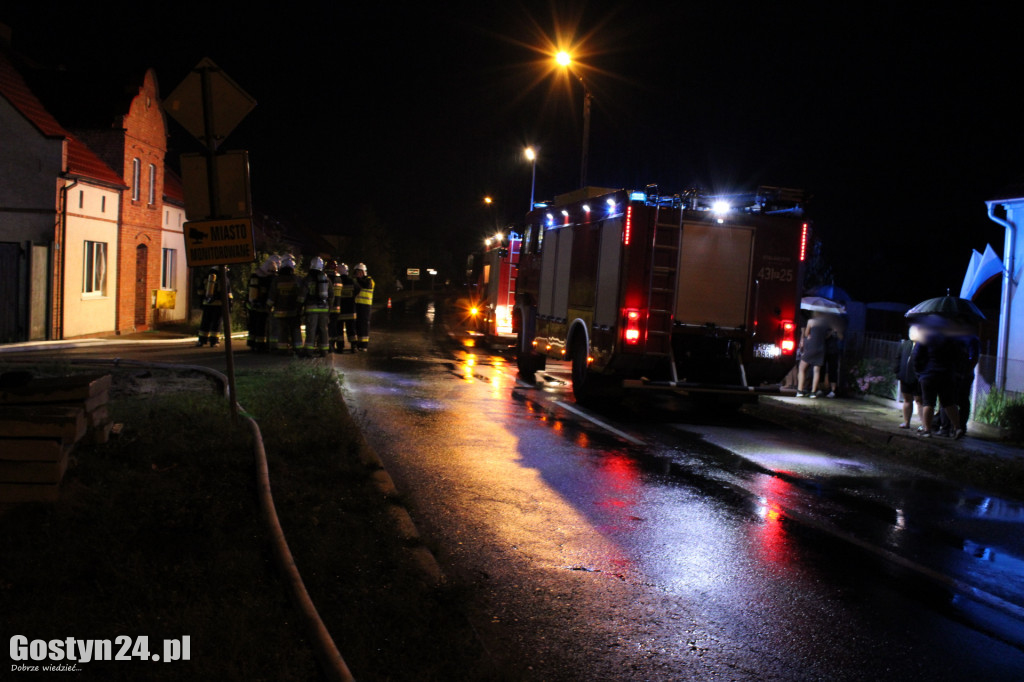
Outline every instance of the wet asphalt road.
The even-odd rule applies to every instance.
[[[873,460],[845,444],[790,432],[741,415],[715,420],[650,401],[597,415],[573,405],[566,368],[552,367],[536,388],[516,382],[513,356],[451,342],[442,311],[423,301],[377,314],[370,354],[336,358],[351,409],[408,500],[413,517],[431,540],[440,563],[455,583],[466,588],[477,628],[493,654],[521,679],[610,680],[750,679],[767,680],[910,680],[1023,679],[1024,671],[1021,504],[950,486],[916,472]]]
[[[1024,505],[946,483],[877,459],[831,437],[793,433],[742,414],[716,419],[657,401],[629,401],[625,408],[593,413],[574,406],[566,367],[552,366],[536,387],[517,383],[512,354],[452,342],[443,311],[422,300],[375,314],[370,354],[333,356],[351,410],[398,485],[415,520],[456,589],[464,594],[476,628],[492,655],[508,670],[510,680],[1024,680]],[[222,351],[157,346],[115,353],[157,362],[191,362],[223,369]],[[264,363],[236,341],[236,366]],[[98,349],[76,353],[112,356]]]

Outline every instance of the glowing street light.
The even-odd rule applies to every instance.
[[[529,209],[527,210],[532,211],[534,207],[534,202],[535,194],[534,196],[536,171],[536,150],[531,146],[525,148],[524,152],[525,158],[531,162],[532,167],[531,190]]]
[[[483,202],[489,207],[490,211],[492,217],[495,230],[497,230],[498,221],[497,216],[493,209],[493,204],[494,200],[490,195],[484,197]]]
[[[593,96],[587,87],[582,75],[572,68],[573,61],[571,55],[563,50],[554,55],[557,64],[573,74],[579,81],[583,89],[584,95],[583,124],[583,137],[581,159],[581,174],[580,187],[586,187],[587,181],[587,173],[590,129],[590,115]]]

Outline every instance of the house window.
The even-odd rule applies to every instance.
[[[149,164],[149,175],[148,198],[148,204],[151,205],[155,204],[156,194],[156,166],[152,164]]]
[[[138,201],[140,197],[141,169],[141,161],[137,158],[133,158],[132,181],[132,201]]]
[[[84,191],[80,190],[78,200],[78,206],[80,209],[84,207]]]
[[[105,295],[106,285],[107,243],[86,241],[84,245],[83,280],[83,294]]]
[[[176,250],[164,248],[162,252],[161,288],[171,290],[176,289]]]
[[[101,213],[105,212],[106,198],[106,196],[101,196]]]

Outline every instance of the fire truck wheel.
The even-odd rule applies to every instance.
[[[582,405],[594,405],[600,398],[608,396],[607,383],[604,378],[589,370],[587,360],[588,356],[586,344],[579,342],[573,344],[571,356],[572,368],[571,372],[573,392],[576,402]]]

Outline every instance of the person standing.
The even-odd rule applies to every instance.
[[[966,435],[967,427],[971,412],[971,394],[975,377],[975,369],[977,365],[980,352],[980,342],[978,336],[971,334],[959,336],[951,338],[957,349],[954,373],[954,398],[959,412],[962,432]],[[954,431],[944,411],[940,421],[940,435],[953,435]]]
[[[828,329],[821,318],[812,317],[808,322],[800,341],[801,352],[797,383],[797,397],[804,397],[808,395],[805,391],[807,369],[811,367],[813,372],[810,394],[810,398],[816,398],[821,376],[821,370],[825,360],[825,339]]]
[[[310,260],[310,268],[304,283],[305,288],[304,301],[306,334],[302,352],[303,356],[310,357],[314,355],[326,356],[330,348],[329,323],[329,315],[333,299],[333,286],[329,277],[323,271],[325,262],[319,256]]]
[[[920,384],[913,365],[913,357],[915,342],[909,338],[901,342],[897,364],[894,370],[899,382],[899,388],[902,399],[902,421],[898,427],[902,429],[910,429],[914,408],[916,402],[920,429],[924,429],[923,405]],[[916,334],[912,330],[912,336]]]
[[[350,349],[354,353],[356,349],[356,336],[355,325],[356,319],[355,296],[355,281],[349,273],[349,267],[342,262],[339,266],[339,278],[342,285],[340,294],[341,299],[338,305],[339,310],[338,347],[338,353],[344,351],[344,338],[347,338]]]
[[[367,351],[369,340],[370,317],[374,286],[374,281],[367,272],[365,264],[359,263],[354,268],[355,336],[354,350]]]
[[[843,336],[841,331],[834,328],[828,328],[825,340],[825,350],[823,368],[829,387],[827,398],[835,398],[839,387],[839,382],[840,362]]]
[[[959,410],[955,401],[956,391],[955,375],[959,351],[956,342],[938,331],[929,331],[916,345],[913,352],[914,368],[920,380],[923,401],[922,418],[924,430],[920,434],[925,437],[932,437],[936,398],[940,408],[948,416],[954,439],[959,439],[964,435],[960,425]]]
[[[274,256],[270,256],[253,272],[249,279],[247,308],[248,314],[248,335],[247,344],[254,352],[264,353],[269,351],[269,309],[267,301],[271,284],[278,271],[278,264]]]
[[[272,280],[269,290],[267,304],[272,311],[273,331],[276,352],[284,354],[295,353],[303,346],[299,321],[299,314],[304,294],[303,280],[294,272],[295,262],[291,256],[286,256],[282,262],[278,276]]]
[[[223,302],[222,289],[228,276],[228,266],[214,266],[209,269],[203,291],[203,296],[201,305],[202,311],[197,343],[196,345],[200,347],[208,343],[210,347],[215,347],[219,344],[223,318]],[[229,304],[232,297],[229,288]],[[223,267],[223,278],[220,271]]]

